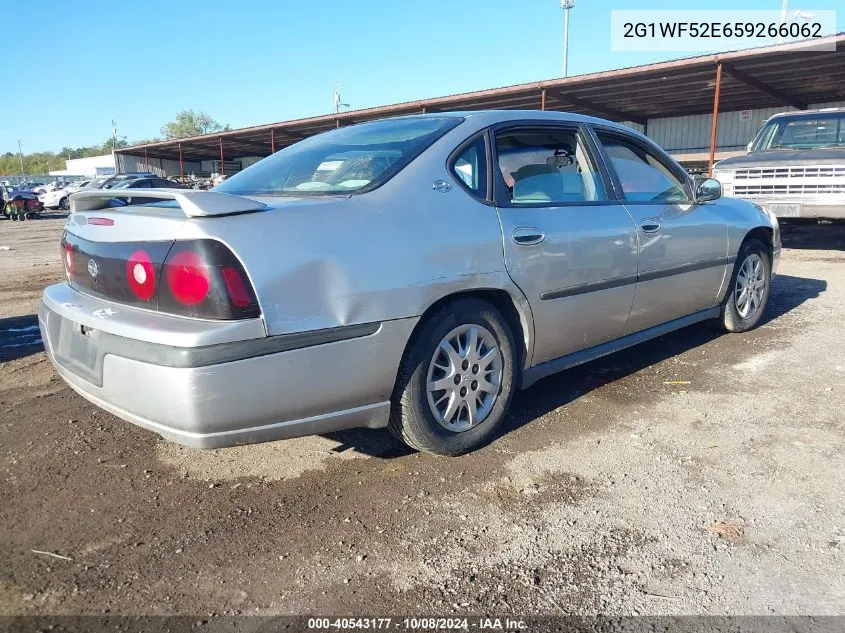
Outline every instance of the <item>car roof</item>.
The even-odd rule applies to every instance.
[[[778,113],[770,117],[768,120],[784,117],[795,117],[812,116],[820,114],[830,114],[845,113],[845,107],[833,107],[829,108],[823,108],[808,110],[798,110]]]
[[[433,113],[404,115],[400,117],[391,117],[379,120],[385,120],[399,118],[424,118],[457,117],[472,121],[482,127],[499,123],[516,122],[524,120],[529,121],[569,122],[601,125],[614,128],[639,137],[647,138],[635,129],[621,123],[591,116],[562,111],[534,110],[508,109],[510,110],[479,110],[457,111],[445,111]]]

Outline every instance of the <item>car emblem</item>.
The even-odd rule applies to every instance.
[[[443,180],[435,180],[433,184],[433,190],[443,193],[450,191],[451,185],[447,182]]]
[[[92,278],[96,278],[99,272],[99,268],[97,262],[93,259],[89,259],[87,265],[87,269],[89,273]]]

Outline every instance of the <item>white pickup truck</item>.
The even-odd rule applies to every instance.
[[[811,111],[797,111],[778,114],[768,119],[748,146],[748,154],[721,161],[714,166],[713,177],[721,181],[724,195],[750,200],[762,206],[780,218],[845,219],[845,107]]]

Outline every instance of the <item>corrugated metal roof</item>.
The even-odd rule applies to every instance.
[[[817,46],[809,47],[807,42],[798,42],[684,58],[581,75],[513,85],[344,112],[277,122],[206,135],[139,145],[121,149],[118,153],[178,160],[180,144],[183,160],[220,159],[220,142],[227,159],[243,156],[270,155],[272,142],[278,149],[311,135],[344,125],[391,116],[459,110],[496,109],[539,109],[544,98],[546,109],[598,116],[617,121],[645,122],[649,119],[712,112],[716,65],[723,64],[720,111],[775,107],[789,105],[806,108],[809,103],[832,101],[845,98],[845,32],[812,42]],[[836,51],[818,50],[818,44],[835,44]]]

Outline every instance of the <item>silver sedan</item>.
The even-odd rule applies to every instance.
[[[595,118],[552,112],[486,111],[436,114],[388,119],[343,128],[306,139],[268,157],[209,191],[135,190],[128,206],[104,190],[74,193],[61,248],[68,281],[45,289],[38,313],[46,349],[59,374],[84,397],[107,411],[179,443],[209,448],[325,433],[352,427],[388,428],[412,448],[451,456],[477,448],[496,436],[515,392],[550,374],[706,319],[733,333],[756,327],[763,316],[781,248],[777,220],[752,202],[722,198],[718,181],[691,177],[651,140],[624,126]]]

